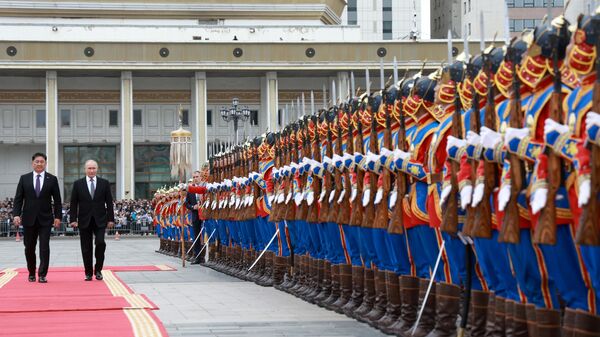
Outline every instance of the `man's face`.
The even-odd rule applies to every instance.
[[[194,172],[192,176],[194,184],[199,184],[200,182],[200,177],[201,177],[199,172]]]
[[[98,167],[96,163],[92,162],[88,162],[85,167],[86,175],[87,177],[92,178],[96,176]]]
[[[36,156],[32,162],[32,166],[33,170],[37,173],[41,173],[41,172],[45,171],[47,163],[43,156]]]

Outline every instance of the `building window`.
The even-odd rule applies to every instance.
[[[251,110],[250,113],[250,125],[253,126],[258,126],[258,110]]]
[[[45,110],[36,110],[36,127],[39,128],[45,128],[46,126],[46,114]]]
[[[356,25],[357,23],[357,0],[349,0],[347,1],[348,15],[348,24],[351,25]]]
[[[213,125],[212,118],[212,110],[207,110],[206,113],[206,122],[207,126],[211,126]]]
[[[535,20],[531,19],[525,19],[523,25],[524,29],[526,29],[531,28],[531,29],[535,28]]]
[[[384,21],[383,24],[383,39],[386,40],[391,40],[392,38],[392,21]]]
[[[515,6],[515,0],[506,0],[507,7],[510,8],[514,8]]]
[[[468,35],[471,35],[471,23],[468,23]]]
[[[513,19],[509,19],[509,31],[511,32],[515,32],[515,20]]]
[[[64,127],[70,127],[71,125],[71,110],[67,109],[62,109],[61,112],[61,126]]]
[[[133,125],[136,126],[142,126],[142,110],[140,109],[134,109],[133,112]]]
[[[463,14],[466,14],[467,12],[467,5],[465,0],[463,3],[463,7],[464,9]]]
[[[142,199],[151,199],[155,191],[161,187],[168,184],[172,181],[170,174],[169,157],[170,146],[167,144],[162,144],[158,145],[134,145],[134,165],[135,197]]]
[[[564,7],[564,0],[554,0],[553,2],[553,6],[556,7]],[[548,0],[546,1],[550,1],[552,0]]]
[[[109,126],[118,126],[118,110],[109,110]]]
[[[471,9],[471,0],[468,0],[468,10],[470,13]]]
[[[182,125],[185,126],[189,126],[189,110],[187,109],[183,109],[182,112]]]
[[[534,6],[534,0],[523,0],[523,7],[529,8],[533,8]]]
[[[277,120],[279,126],[281,126],[282,110],[280,109],[278,109]]]

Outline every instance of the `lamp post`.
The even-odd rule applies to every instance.
[[[235,137],[235,143],[238,144],[238,122],[240,119],[243,123],[248,120],[250,116],[250,111],[246,105],[242,108],[239,107],[239,100],[236,96],[232,101],[232,106],[228,108],[222,107],[220,111],[221,116],[225,122],[233,121]]]

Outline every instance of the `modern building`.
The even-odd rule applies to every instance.
[[[391,0],[347,0],[347,8],[343,16],[343,23],[349,25],[357,25],[360,27],[361,37],[364,40],[396,40],[419,39],[430,39],[430,27],[429,22],[430,16],[429,9],[429,5],[428,1],[412,0],[401,1]]]
[[[447,55],[445,42],[420,39],[403,39],[412,26],[392,27],[393,40],[365,37],[362,26],[342,24],[350,12],[345,0],[128,0],[120,1],[68,0],[0,1],[0,172],[0,198],[13,196],[19,175],[30,170],[31,155],[38,150],[48,154],[48,171],[58,175],[64,195],[68,201],[72,182],[83,175],[83,162],[93,158],[100,163],[100,175],[110,180],[117,198],[147,198],[159,187],[172,181],[169,172],[169,134],[178,127],[177,110],[183,106],[183,127],[193,132],[193,168],[199,167],[219,144],[235,142],[233,127],[221,118],[219,110],[230,107],[234,98],[250,110],[250,119],[239,127],[239,138],[250,137],[280,128],[281,124],[311,112],[311,92],[317,109],[331,99],[331,86],[335,81],[336,97],[344,99],[349,96],[351,72],[355,75],[355,87],[380,88],[379,66],[384,65],[384,81],[391,76],[393,59],[398,58],[399,70],[412,72],[422,67],[422,60],[427,59],[427,69],[438,67]],[[365,68],[370,70],[370,84],[365,83]],[[389,6],[390,2],[376,0],[377,6]],[[399,5],[392,1],[392,11]]]
[[[588,13],[595,9],[597,1],[587,0],[572,0],[565,11],[566,1],[562,0],[506,0],[502,1],[492,0],[454,0],[450,1],[436,0],[431,0],[431,24],[432,38],[447,38],[447,31],[451,28],[454,38],[461,38],[465,34],[471,39],[479,40],[482,36],[481,27],[481,17],[483,13],[484,30],[483,34],[486,39],[506,40],[507,33],[511,36],[518,36],[525,30],[534,28],[541,23],[544,17],[548,15],[554,17],[564,12],[566,17],[571,23],[575,23],[578,15],[582,13]]]

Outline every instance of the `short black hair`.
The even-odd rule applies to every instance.
[[[32,161],[33,161],[38,157],[43,157],[45,161],[47,161],[47,157],[44,153],[38,152],[36,152],[32,157]]]

